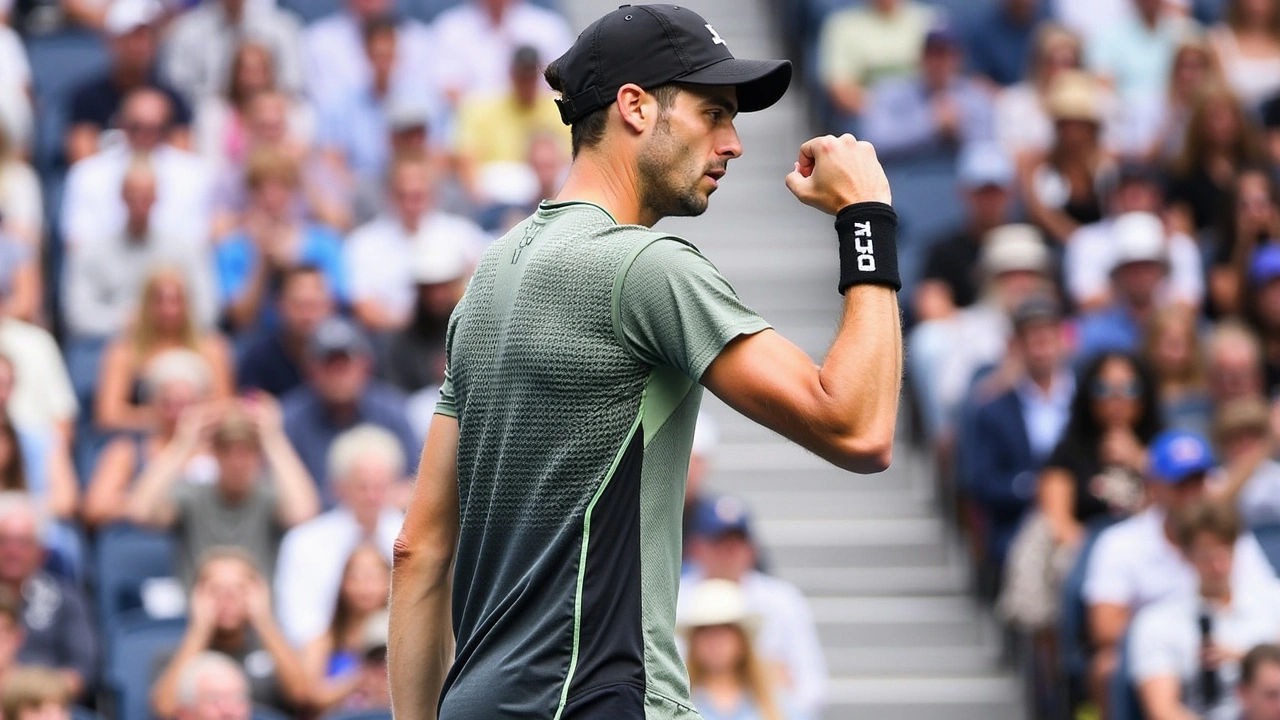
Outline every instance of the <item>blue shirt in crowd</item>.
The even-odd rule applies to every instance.
[[[1132,353],[1137,350],[1142,334],[1141,325],[1128,309],[1119,305],[1113,305],[1085,316],[1080,322],[1078,328],[1077,358],[1080,362],[1086,362],[1104,352]]]
[[[410,472],[415,472],[421,448],[420,439],[414,432],[407,419],[405,397],[399,391],[384,383],[373,379],[367,386],[358,401],[355,413],[344,424],[336,422],[319,397],[309,386],[301,386],[286,395],[281,401],[284,426],[287,436],[320,490],[322,502],[326,508],[333,507],[335,500],[326,464],[329,448],[340,434],[358,425],[367,423],[383,427],[395,435],[401,444]]]
[[[236,301],[246,292],[260,260],[257,244],[245,232],[236,232],[217,245],[214,255],[217,273],[220,306],[224,308]],[[335,231],[323,225],[309,224],[303,226],[301,244],[296,263],[314,265],[320,269],[338,301],[345,305],[348,300],[346,274],[342,260],[342,239]],[[273,328],[278,326],[279,320],[276,308],[276,288],[271,288],[267,297],[263,298],[261,313],[256,324],[260,327]]]
[[[1022,81],[1027,74],[1035,30],[1039,23],[1048,16],[1047,3],[1040,3],[1029,23],[1022,24],[1012,17],[1004,4],[992,8],[981,16],[968,35],[967,50],[971,68],[974,72],[988,77],[1001,86],[1009,86]]]
[[[880,157],[898,159],[936,158],[948,156],[961,146],[971,143],[988,142],[994,140],[994,123],[990,98],[975,81],[964,78],[954,79],[944,92],[950,95],[958,109],[959,117],[956,139],[948,139],[942,135],[935,117],[934,102],[939,93],[931,93],[919,77],[896,77],[883,80],[874,86],[863,120],[862,137],[875,145]]]

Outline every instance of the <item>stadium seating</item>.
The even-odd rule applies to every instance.
[[[1120,644],[1123,649],[1117,669],[1111,678],[1109,692],[1109,720],[1144,720],[1145,716],[1138,697],[1136,687],[1130,680],[1129,653],[1128,647],[1129,635],[1127,634]]]
[[[73,706],[70,711],[71,720],[102,720],[100,715],[86,708],[78,706]]]
[[[1085,641],[1087,626],[1087,619],[1083,593],[1090,553],[1099,535],[1111,523],[1103,523],[1090,527],[1082,543],[1075,565],[1064,580],[1061,612],[1058,631],[1059,651],[1062,673],[1061,677],[1063,697],[1073,701],[1081,696],[1083,679],[1088,666],[1089,657]]]
[[[174,540],[168,534],[141,529],[133,526],[121,524],[109,527],[98,536],[95,557],[97,572],[96,596],[99,626],[107,632],[124,613],[138,611],[141,607],[140,589],[144,581],[151,578],[166,577],[173,575]]]
[[[52,170],[63,163],[62,145],[65,126],[66,103],[72,91],[84,80],[102,70],[109,63],[105,47],[98,35],[86,31],[77,30],[28,38],[26,48],[32,69],[37,121],[36,145],[33,160],[44,176],[49,176]]]
[[[323,720],[392,720],[392,715],[390,711],[386,710],[369,710],[365,711],[341,711],[323,716]]]
[[[152,720],[149,701],[152,682],[162,670],[161,664],[167,655],[175,649],[183,636],[186,625],[186,618],[150,619],[142,610],[135,610],[116,619],[114,626],[109,632],[109,646],[106,653],[107,661],[104,679],[107,690],[114,696],[117,720]]]
[[[1273,567],[1280,573],[1280,523],[1252,528],[1256,538]]]

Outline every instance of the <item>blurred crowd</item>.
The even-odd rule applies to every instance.
[[[919,259],[909,293],[908,380],[923,427],[980,569],[981,584],[1002,619],[1028,641],[1024,660],[1033,683],[1036,717],[1172,718],[1280,719],[1280,625],[1280,466],[1275,459],[1280,431],[1280,68],[1280,3],[1275,0],[1000,0],[972,3],[866,0],[826,14],[810,73],[823,92],[820,111],[828,127],[872,141],[889,168],[945,162],[961,198],[964,218],[940,236],[903,250]]]
[[[541,73],[574,39],[566,20],[551,7],[519,0],[344,0],[317,14],[312,3],[269,0],[0,0],[0,700],[5,720],[80,718],[230,720],[290,717],[389,718],[386,655],[390,560],[443,374],[446,323],[482,250],[556,190],[569,162],[569,135]],[[709,720],[798,720],[819,717],[825,693],[826,671],[808,604],[795,587],[765,573],[744,504],[698,491],[714,452],[715,428],[705,421],[691,468],[686,571],[679,629],[700,711]]]

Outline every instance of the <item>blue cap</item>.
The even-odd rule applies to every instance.
[[[738,498],[730,496],[721,496],[699,501],[695,510],[693,529],[697,536],[707,538],[716,538],[731,532],[739,532],[750,537],[750,515],[745,502]]]
[[[1263,284],[1280,276],[1280,246],[1268,244],[1255,251],[1250,265],[1249,274],[1250,280],[1255,284]]]
[[[1178,484],[1193,475],[1206,472],[1216,465],[1212,450],[1207,440],[1201,434],[1179,430],[1170,430],[1157,435],[1151,444],[1149,452],[1150,460],[1148,474],[1151,480],[1167,484]]]

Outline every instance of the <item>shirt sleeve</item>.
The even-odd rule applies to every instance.
[[[1159,677],[1180,677],[1184,653],[1178,642],[1182,635],[1177,629],[1169,626],[1171,618],[1160,604],[1140,610],[1134,621],[1126,649],[1129,661],[1130,677],[1136,684]]]
[[[639,360],[649,364],[671,366],[697,381],[729,341],[741,335],[753,334],[769,328],[769,324],[742,302],[728,282],[700,252],[688,244],[673,238],[663,238],[650,243],[640,250],[629,264],[620,269],[621,282],[615,285],[613,304],[614,329],[622,345]]]
[[[1133,583],[1136,574],[1126,561],[1128,555],[1127,548],[1123,547],[1123,537],[1117,536],[1114,528],[1103,532],[1090,553],[1083,590],[1083,595],[1087,605],[1110,604],[1130,606],[1135,594]]]
[[[457,315],[456,312],[450,319],[447,330],[445,348],[446,361],[443,381],[439,393],[439,398],[434,409],[434,413],[457,419],[458,415],[455,392],[453,386],[451,370],[452,364],[452,356],[451,349]]]
[[[96,680],[98,653],[97,637],[84,600],[77,591],[67,586],[63,586],[63,603],[58,624],[61,629],[61,645],[60,654],[66,667],[75,671],[83,680],[87,688],[92,688]]]

